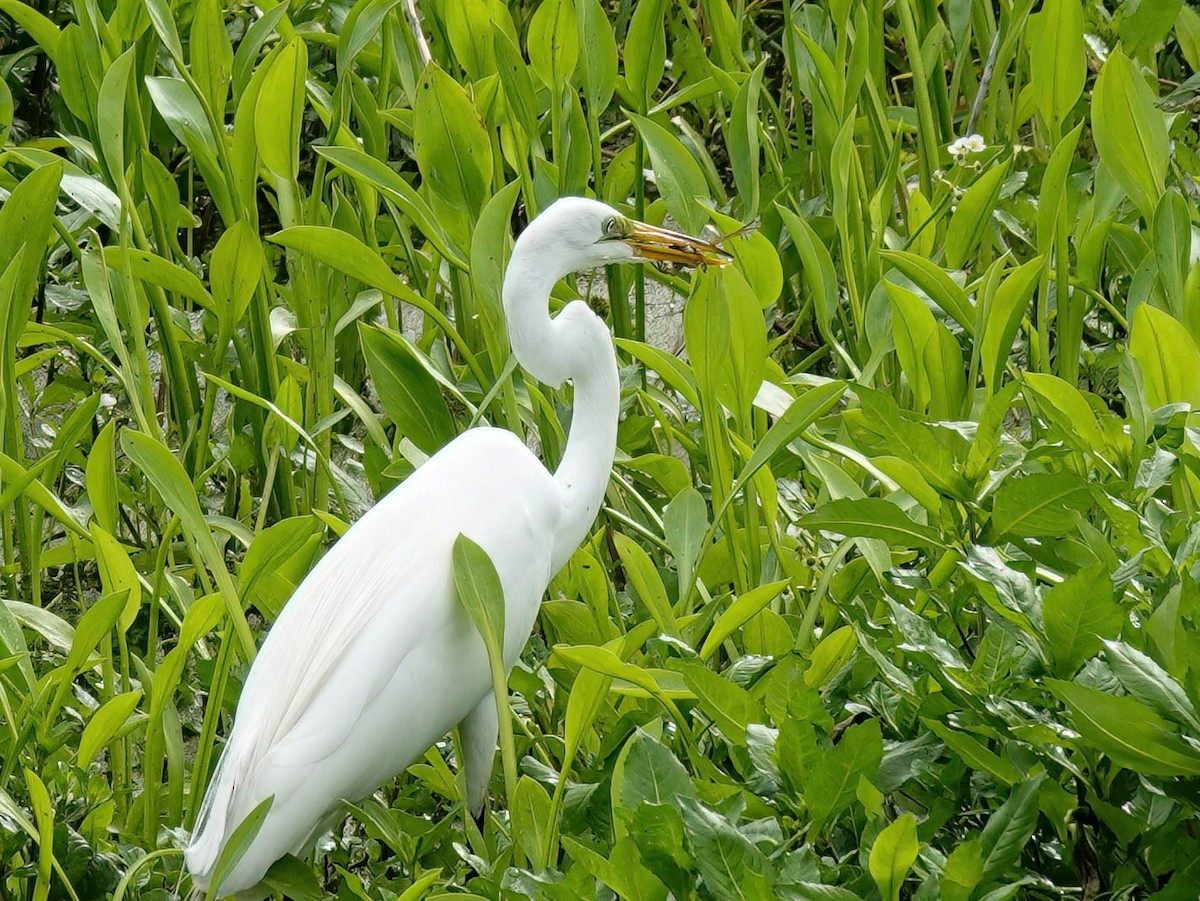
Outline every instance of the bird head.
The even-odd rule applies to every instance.
[[[548,207],[529,225],[521,239],[557,244],[566,271],[577,271],[608,264],[647,262],[662,262],[687,266],[725,266],[732,260],[732,256],[712,242],[634,220],[602,202],[580,197],[563,197]]]

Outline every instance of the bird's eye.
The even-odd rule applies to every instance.
[[[620,223],[616,217],[611,217],[604,222],[603,230],[606,237],[613,238],[621,236],[621,228]]]

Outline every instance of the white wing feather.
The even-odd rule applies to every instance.
[[[312,831],[346,799],[367,793],[409,763],[471,711],[490,688],[483,645],[454,595],[450,551],[460,531],[490,553],[506,591],[506,659],[511,666],[527,639],[550,574],[549,552],[563,507],[550,474],[510,431],[476,428],[454,440],[358,521],[309,574],[272,627],[245,682],[231,733],[198,819],[186,860],[198,886],[207,882],[222,844],[237,825],[265,797],[276,795],[270,814],[243,860],[221,887],[223,893],[253,886],[278,855],[301,852]]]

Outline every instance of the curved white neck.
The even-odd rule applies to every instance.
[[[619,408],[618,372],[613,344],[606,325],[581,301],[569,303],[554,320],[548,314],[549,295],[555,283],[570,272],[546,267],[553,254],[541,252],[541,241],[526,231],[516,243],[504,281],[503,300],[510,341],[518,362],[537,380],[555,387],[571,379],[575,393],[571,426],[563,458],[554,474],[563,505],[564,518],[556,535],[552,561],[553,572],[558,572],[586,537],[601,506],[614,459]]]

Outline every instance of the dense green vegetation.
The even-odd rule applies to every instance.
[[[0,542],[0,899],[174,898],[189,891],[180,853],[256,644],[316,558],[368,505],[460,430],[489,421],[529,438],[552,465],[561,451],[571,394],[536,385],[511,364],[497,292],[512,232],[558,195],[590,192],[641,218],[728,233],[737,265],[718,272],[611,271],[595,304],[611,317],[624,374],[617,470],[592,537],[553,585],[534,636],[510,683],[520,779],[510,797],[498,773],[482,831],[465,815],[450,741],[359,805],[312,863],[284,860],[271,883],[292,898],[812,898],[1189,898],[1200,884],[1200,431],[1200,276],[1197,233],[1199,14],[1179,0],[877,0],[781,3],[740,0],[419,0],[426,51],[398,0],[227,4],[214,0],[0,0]],[[683,356],[645,340],[654,283],[686,295]]]

